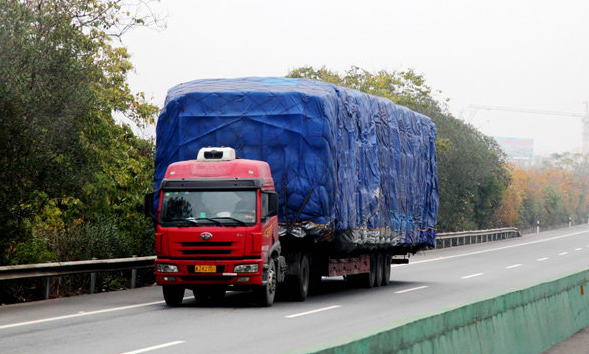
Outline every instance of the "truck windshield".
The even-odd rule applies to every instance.
[[[205,225],[228,226],[251,225],[256,223],[256,191],[249,190],[247,191],[164,191],[161,213],[160,222],[170,226],[186,226]]]

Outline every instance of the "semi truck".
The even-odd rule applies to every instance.
[[[269,78],[193,80],[170,89],[157,123],[154,183],[154,192],[145,196],[146,213],[155,220],[155,274],[168,306],[180,306],[187,289],[193,291],[195,298],[206,301],[220,301],[228,290],[249,290],[261,306],[272,306],[278,289],[295,300],[304,301],[312,287],[320,286],[322,277],[342,276],[348,281],[368,287],[385,286],[390,282],[391,263],[407,263],[410,255],[435,245],[438,196],[435,142],[436,130],[431,119],[385,99],[327,83],[305,79]]]

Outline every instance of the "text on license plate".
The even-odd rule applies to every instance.
[[[215,273],[217,272],[217,268],[216,265],[194,265],[194,272],[197,273]]]

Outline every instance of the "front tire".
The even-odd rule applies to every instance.
[[[183,300],[185,290],[183,287],[177,286],[167,285],[163,285],[163,294],[166,304],[170,307],[177,307],[181,305]]]
[[[266,284],[258,289],[256,289],[256,295],[259,305],[263,307],[268,307],[272,306],[275,298],[277,285],[276,266],[274,259],[270,259],[268,263],[267,278]]]

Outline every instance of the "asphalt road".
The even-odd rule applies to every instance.
[[[581,226],[525,236],[520,238],[425,252],[412,257],[409,265],[392,266],[391,285],[374,289],[349,288],[342,278],[324,278],[321,291],[302,302],[277,301],[272,308],[256,308],[247,293],[228,293],[222,305],[212,307],[196,302],[187,291],[182,308],[168,308],[164,304],[160,288],[156,286],[126,291],[81,296],[0,307],[0,353],[45,353],[126,354],[149,353],[280,353],[304,350],[325,342],[330,342],[374,328],[439,311],[454,306],[589,268],[589,226]]]

